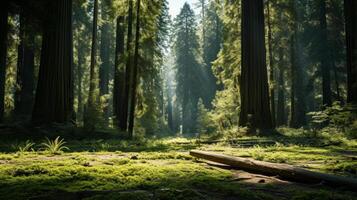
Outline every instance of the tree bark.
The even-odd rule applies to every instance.
[[[4,100],[5,92],[5,77],[6,73],[7,57],[7,46],[8,26],[8,10],[9,4],[8,6],[8,1],[2,1],[0,4],[0,123],[3,122],[4,112],[4,108],[5,104]]]
[[[272,28],[271,19],[270,4],[270,0],[268,0],[267,3],[267,15],[268,31],[268,35],[269,59],[269,63],[270,71],[269,75],[270,85],[270,106],[272,118],[272,123],[274,127],[276,123],[276,117],[275,108],[276,110],[275,103],[275,76],[274,71],[275,66],[273,54],[272,37]]]
[[[31,111],[33,102],[34,82],[34,47],[35,37],[33,32],[27,24],[28,22],[25,17],[27,17],[23,11],[20,15],[20,43],[18,47],[18,54],[17,77],[17,87],[15,93],[15,113],[18,115],[31,115]]]
[[[110,26],[108,20],[108,11],[110,4],[111,3],[107,0],[103,0],[101,3],[101,16],[103,23],[101,27],[101,41],[100,50],[101,64],[99,72],[99,76],[100,96],[101,96],[109,94],[109,82],[110,60],[110,52],[109,54],[111,38],[110,35]],[[109,114],[109,102],[106,102],[106,106],[103,109],[105,122],[108,122]]]
[[[278,93],[277,112],[277,117],[276,124],[277,126],[281,126],[286,125],[286,119],[285,100],[285,91],[284,72],[284,67],[285,67],[283,63],[284,57],[283,52],[283,48],[280,48],[279,52],[280,64],[279,70],[278,87]]]
[[[263,0],[242,0],[242,58],[241,81],[241,102],[240,125],[243,126],[248,126],[252,128],[266,129],[270,129],[274,127],[272,123],[270,107],[268,83],[266,61],[265,39],[264,28],[264,17]]]
[[[136,102],[136,93],[138,85],[137,83],[138,81],[138,70],[139,54],[139,50],[140,30],[140,8],[141,0],[137,0],[136,22],[135,46],[134,61],[133,71],[132,75],[131,92],[130,115],[129,113],[129,128],[128,126],[129,137],[131,138],[133,137],[134,125],[135,114]]]
[[[95,101],[95,89],[97,84],[96,83],[95,68],[97,61],[96,63],[97,49],[97,44],[98,24],[98,0],[94,0],[94,11],[93,18],[92,37],[91,55],[90,70],[90,82],[89,93],[88,106],[94,106]]]
[[[124,102],[124,99],[123,92],[125,88],[125,79],[124,58],[124,48],[125,38],[124,17],[120,15],[117,19],[116,31],[116,35],[115,66],[115,72],[113,97],[114,111],[117,121],[117,126],[120,127],[121,120],[123,120],[119,117],[122,116],[122,106]]]
[[[305,92],[304,90],[305,86],[304,73],[302,59],[303,50],[301,46],[301,40],[300,35],[299,28],[301,21],[299,14],[300,11],[299,6],[297,1],[293,1],[291,6],[292,12],[292,17],[294,22],[292,28],[293,32],[290,43],[291,43],[290,51],[291,55],[291,98],[291,109],[290,126],[294,128],[299,128],[302,126],[306,125],[306,111]]]
[[[123,92],[122,90],[123,100],[124,100],[122,104],[121,111],[120,123],[120,127],[119,127],[121,131],[127,131],[128,127],[128,117],[130,90],[130,86],[132,70],[132,41],[132,37],[133,17],[133,1],[129,0],[128,21],[127,43],[127,47],[126,52],[127,50],[127,56],[125,74],[125,80],[124,78],[125,86]]]
[[[347,65],[348,89],[347,94],[348,92],[348,98],[347,102],[350,103],[357,104],[357,38],[357,2],[354,0],[345,0],[345,9],[346,31],[346,35],[347,57]]]
[[[321,41],[320,48],[321,57],[320,64],[322,75],[322,86],[323,106],[331,106],[332,104],[331,93],[332,95],[331,88],[331,79],[330,72],[331,68],[329,62],[330,58],[329,57],[329,51],[327,33],[326,9],[326,4],[325,0],[320,0],[319,4],[320,14],[320,21]]]
[[[77,51],[78,51],[77,56],[78,57],[77,60],[78,61],[77,66],[77,89],[78,101],[77,120],[79,120],[79,121],[83,120],[83,116],[84,112],[83,107],[83,96],[82,94],[83,90],[82,86],[83,68],[84,63],[85,65],[85,60],[83,44],[81,38],[78,42]]]
[[[46,20],[44,24],[43,42],[42,44],[40,69],[35,102],[32,119],[35,124],[43,124],[55,122],[60,123],[65,123],[71,120],[73,116],[73,91],[72,52],[72,0],[56,0],[47,3],[48,11]]]

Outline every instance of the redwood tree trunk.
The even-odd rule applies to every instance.
[[[121,106],[121,111],[120,122],[120,126],[119,128],[123,131],[127,131],[128,125],[128,116],[129,102],[130,86],[132,70],[131,68],[132,66],[132,48],[131,50],[132,44],[132,36],[133,16],[133,1],[129,0],[128,21],[127,46],[127,59],[125,73],[125,80],[124,78],[125,86],[123,92],[122,90],[123,100],[124,100]]]
[[[49,11],[44,27],[40,69],[35,103],[33,111],[33,122],[41,124],[54,122],[63,123],[68,122],[73,116],[73,95],[72,50],[72,0],[56,0],[48,3],[47,7]]]
[[[101,41],[100,50],[101,64],[99,72],[99,78],[100,94],[101,96],[109,94],[109,82],[110,60],[110,44],[111,40],[110,33],[110,26],[108,20],[108,15],[110,4],[111,3],[107,0],[103,0],[101,3],[101,16],[103,23],[101,27]],[[109,102],[106,102],[106,107],[105,105],[104,110],[103,109],[105,122],[107,123],[109,118]]]
[[[282,48],[280,48],[279,53],[280,65],[279,69],[278,88],[278,93],[277,112],[277,116],[276,125],[279,126],[286,125],[287,120],[286,119],[285,100],[285,95],[284,68],[285,67],[283,61],[284,57]]]
[[[97,45],[97,37],[98,27],[97,29],[98,21],[98,0],[94,0],[94,11],[93,18],[92,37],[91,55],[90,70],[90,82],[89,93],[88,106],[94,106],[95,96],[94,92],[96,87],[96,83],[95,70],[96,63]]]
[[[345,0],[345,7],[346,29],[346,33],[347,55],[347,66],[348,86],[348,102],[350,103],[357,104],[357,1],[355,0]]]
[[[124,101],[123,93],[122,91],[124,90],[125,86],[125,79],[124,58],[124,46],[125,40],[124,42],[125,37],[124,18],[123,16],[119,16],[117,19],[116,36],[115,67],[114,88],[113,94],[114,113],[118,121],[117,122],[118,127],[120,127],[120,125],[122,113],[121,107]]]
[[[274,71],[275,66],[273,54],[272,37],[272,26],[271,21],[270,4],[270,0],[268,0],[267,3],[267,15],[268,31],[268,35],[269,59],[269,63],[270,71],[269,75],[270,85],[270,106],[272,117],[272,122],[275,127],[276,122],[275,103],[275,75],[274,77],[275,69]]]
[[[1,1],[0,6],[0,124],[3,120],[4,112],[4,105],[5,85],[5,77],[6,67],[7,61],[6,63],[7,57],[7,45],[8,25],[8,2],[6,1]]]
[[[35,37],[33,32],[27,24],[28,22],[24,13],[21,13],[20,20],[20,43],[18,49],[18,54],[17,77],[17,83],[18,87],[15,93],[15,111],[17,115],[31,115],[31,111],[33,102],[34,82],[34,47]]]
[[[301,34],[299,30],[299,27],[301,24],[302,19],[301,12],[303,12],[299,5],[299,1],[291,1],[292,16],[293,26],[292,28],[293,32],[290,43],[291,43],[291,47],[290,51],[291,55],[291,75],[290,73],[291,79],[291,111],[290,126],[294,128],[299,128],[302,126],[306,125],[306,98],[305,83],[303,57],[303,53],[304,49],[301,46],[302,41],[301,40]]]
[[[265,129],[269,129],[273,128],[270,107],[268,81],[267,74],[265,42],[264,25],[264,17],[263,0],[242,0],[242,59],[241,82],[241,102],[240,125],[243,126],[249,126],[253,128]]]
[[[129,124],[128,128],[129,136],[133,138],[134,124],[135,115],[136,101],[136,93],[138,85],[138,68],[139,54],[139,50],[140,30],[140,5],[141,1],[137,0],[136,22],[135,46],[134,61],[133,71],[132,75],[131,92],[130,112],[129,117]]]
[[[320,43],[321,51],[320,49],[321,57],[320,65],[322,74],[322,88],[323,102],[323,106],[331,106],[332,104],[331,93],[332,95],[331,88],[331,81],[330,72],[331,68],[329,62],[329,58],[327,32],[326,10],[326,4],[325,0],[320,0],[319,4],[320,12],[320,21],[321,41],[321,45]]]

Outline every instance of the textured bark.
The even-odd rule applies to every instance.
[[[8,2],[6,1],[1,1],[0,6],[0,124],[3,120],[4,114],[4,105],[5,85],[5,77],[6,67],[7,61],[6,63],[7,57],[7,45],[8,25]]]
[[[77,67],[77,85],[78,105],[77,116],[77,120],[79,121],[83,120],[83,111],[84,113],[83,104],[83,98],[82,94],[83,90],[82,84],[83,70],[83,66],[85,63],[85,59],[83,45],[81,41],[78,41],[77,52],[78,50],[77,57],[78,57],[77,62],[78,60]]]
[[[325,0],[319,0],[320,17],[320,21],[321,41],[320,48],[321,57],[320,64],[322,75],[322,87],[323,105],[326,106],[331,106],[332,104],[331,93],[332,95],[331,88],[331,82],[330,71],[331,69],[329,60],[330,60],[327,35],[327,31],[326,10],[326,4]]]
[[[110,5],[110,2],[107,0],[103,0],[101,3],[101,16],[103,23],[101,27],[101,40],[100,51],[101,65],[99,71],[99,80],[100,94],[101,96],[109,94],[109,83],[110,61],[110,45],[111,41],[109,19],[108,13]],[[109,102],[104,103],[107,105],[103,108],[104,120],[106,124],[108,123],[109,115]]]
[[[129,104],[130,86],[132,70],[132,41],[132,37],[133,17],[133,1],[129,0],[128,20],[127,45],[127,50],[126,48],[127,54],[127,59],[125,73],[125,80],[124,78],[125,86],[123,92],[122,90],[123,100],[124,100],[121,106],[121,110],[120,125],[120,130],[125,131],[127,131],[128,125],[128,114]]]
[[[90,82],[89,93],[88,106],[94,106],[95,96],[96,83],[95,68],[97,61],[96,63],[97,49],[97,44],[98,24],[98,0],[94,0],[94,13],[93,18],[92,37],[91,55],[90,70]]]
[[[17,88],[15,92],[15,113],[18,115],[31,115],[33,101],[34,83],[34,47],[35,37],[33,32],[27,24],[28,22],[24,13],[21,13],[20,20],[20,43],[18,47],[18,54],[17,77]]]
[[[276,110],[275,103],[275,76],[274,78],[275,69],[274,71],[275,66],[273,54],[272,37],[272,26],[271,21],[270,4],[270,0],[268,0],[267,3],[267,15],[268,33],[268,37],[269,57],[269,63],[270,71],[269,75],[270,85],[270,106],[272,118],[272,123],[274,127],[276,123],[276,117],[275,108]]]
[[[355,0],[345,0],[345,7],[346,29],[346,34],[347,56],[347,62],[348,92],[348,103],[350,103],[357,104],[357,1]]]
[[[285,67],[283,63],[284,57],[283,52],[283,48],[280,48],[279,53],[280,65],[279,69],[278,88],[278,93],[277,112],[277,117],[276,124],[277,126],[281,126],[286,125],[287,120],[286,119],[285,100],[285,91],[284,72],[284,67]]]
[[[172,99],[171,94],[168,94],[168,98],[167,113],[167,121],[169,129],[172,131],[174,130],[173,121],[173,112]]]
[[[124,102],[123,91],[125,87],[125,79],[124,58],[124,48],[125,38],[124,17],[120,15],[117,19],[116,31],[116,35],[115,66],[114,88],[113,95],[115,96],[113,97],[114,111],[117,121],[116,125],[120,128],[120,125],[122,113],[121,107]]]
[[[135,45],[134,61],[132,77],[132,81],[130,89],[131,89],[131,100],[130,105],[129,124],[128,128],[129,136],[129,137],[133,137],[134,125],[135,114],[137,89],[138,85],[138,70],[139,54],[139,50],[140,30],[140,5],[141,1],[137,0],[136,22]]]
[[[306,125],[306,99],[305,85],[306,87],[304,73],[303,65],[304,67],[303,60],[303,49],[301,46],[302,43],[299,28],[301,25],[302,12],[299,6],[299,1],[291,1],[292,17],[292,21],[294,22],[292,27],[293,33],[291,37],[290,43],[291,45],[290,49],[291,59],[290,57],[291,63],[291,99],[290,126],[294,128],[299,128],[302,126]]]
[[[304,125],[306,125],[306,109],[304,93],[304,86],[303,88],[304,83],[302,73],[301,63],[299,61],[298,55],[297,55],[299,51],[299,45],[297,37],[297,33],[295,32],[291,39],[291,111],[290,126],[294,128],[299,128]]]
[[[270,107],[268,83],[266,61],[265,39],[264,28],[264,17],[263,0],[242,0],[242,61],[241,84],[241,102],[240,125],[243,126],[249,126],[253,128],[265,129],[269,129],[273,128],[271,116]]]
[[[109,3],[107,0],[103,0],[101,4],[101,17],[103,21],[103,23],[101,27],[101,37],[100,54],[101,62],[102,62],[100,67],[99,74],[100,95],[105,95],[109,93],[109,86],[108,88],[109,82],[109,78],[110,60],[110,56],[109,52],[110,46],[110,35],[109,30],[110,32],[110,27],[108,21],[108,7]]]
[[[32,121],[35,123],[41,124],[54,122],[63,123],[70,121],[72,119],[73,105],[73,89],[72,54],[72,0],[56,0],[47,3],[48,12],[46,20],[44,24],[44,28],[40,69],[35,102]]]

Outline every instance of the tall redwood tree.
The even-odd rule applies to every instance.
[[[8,24],[8,1],[1,1],[0,6],[0,122],[4,121],[3,120],[4,112],[4,105],[5,85],[5,76],[6,68],[7,48],[7,44]]]
[[[347,58],[347,65],[348,85],[348,102],[351,103],[357,104],[357,1],[355,0],[345,0],[345,10],[346,26],[346,30]]]
[[[73,53],[72,46],[72,0],[53,0],[46,5],[48,9],[46,20],[44,21],[41,59],[39,76],[36,95],[35,103],[33,111],[33,122],[42,124],[55,122],[62,123],[68,122],[72,119],[73,109],[73,86],[72,57]]]
[[[240,125],[243,126],[248,126],[252,128],[265,129],[269,129],[273,128],[272,117],[270,109],[269,91],[268,84],[266,60],[265,38],[264,25],[264,13],[263,0],[242,0],[242,36],[241,40],[242,50],[241,88],[241,102]]]

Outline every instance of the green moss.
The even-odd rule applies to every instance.
[[[65,196],[68,200],[82,192],[89,192],[86,199],[203,199],[208,196],[217,199],[226,199],[232,197],[242,199],[279,199],[274,192],[268,192],[273,189],[282,192],[287,196],[297,199],[307,199],[311,194],[332,199],[339,199],[339,195],[334,198],[329,198],[337,191],[326,189],[319,191],[313,191],[309,193],[301,193],[301,188],[296,188],[286,191],[280,186],[265,184],[248,184],[232,181],[233,171],[218,168],[209,166],[203,162],[198,162],[188,154],[188,149],[197,148],[195,140],[181,138],[177,139],[145,140],[141,141],[105,140],[67,141],[72,152],[67,152],[60,155],[51,155],[43,151],[27,152],[19,156],[15,153],[0,153],[0,199],[24,199],[41,196],[45,199],[50,199],[54,196]],[[296,144],[278,142],[273,146],[255,146],[247,148],[239,148],[222,143],[200,146],[202,150],[213,151],[225,154],[252,158],[271,162],[292,164],[309,168],[318,171],[337,173],[348,176],[356,173],[357,164],[353,156],[357,148],[353,142],[345,143],[339,146],[316,147]],[[351,198],[355,195],[347,194],[345,199]]]

